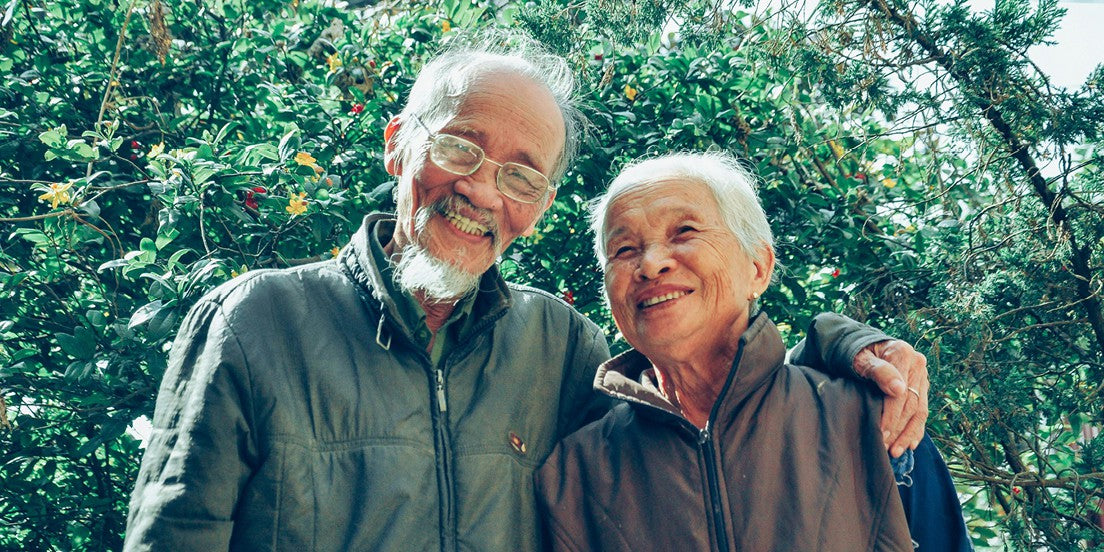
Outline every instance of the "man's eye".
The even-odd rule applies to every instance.
[[[459,142],[454,142],[447,145],[458,153],[466,154],[470,155],[474,150],[470,145]]]
[[[504,176],[517,188],[529,191],[535,190],[537,187],[525,172],[519,169],[510,167]]]

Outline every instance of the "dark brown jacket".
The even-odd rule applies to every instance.
[[[622,401],[603,418],[563,440],[537,475],[538,498],[544,517],[544,530],[553,550],[590,551],[693,551],[716,550],[769,551],[815,551],[912,550],[908,528],[878,426],[880,400],[851,381],[830,379],[807,368],[784,364],[784,348],[776,327],[761,314],[742,336],[737,356],[705,430],[694,428],[660,393],[645,371],[651,365],[639,352],[629,351],[600,366],[594,386]]]

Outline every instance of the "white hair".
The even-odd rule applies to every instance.
[[[521,75],[546,88],[559,108],[565,127],[564,146],[548,177],[554,189],[578,152],[583,118],[577,106],[575,77],[571,67],[563,57],[551,53],[529,36],[520,32],[494,29],[454,39],[449,47],[426,64],[419,73],[400,116],[404,121],[416,116],[432,128],[455,116],[472,86],[485,76],[505,72]],[[423,153],[424,130],[419,125],[403,124],[396,133],[396,143],[405,163],[415,163],[413,156]]]
[[[773,248],[773,235],[757,194],[755,178],[745,169],[735,157],[727,153],[712,153],[675,153],[633,162],[623,168],[604,194],[592,201],[590,209],[591,229],[594,235],[594,248],[601,265],[605,266],[605,224],[610,206],[622,195],[638,186],[663,180],[682,179],[703,183],[711,189],[725,223],[745,252],[755,261],[762,260],[761,247]]]

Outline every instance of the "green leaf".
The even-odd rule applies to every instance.
[[[83,326],[76,326],[73,334],[59,333],[55,335],[58,343],[62,350],[75,358],[82,360],[90,359],[94,355],[96,347],[95,337],[91,330]]]
[[[52,148],[60,148],[64,146],[67,136],[66,137],[67,130],[64,124],[59,127],[43,132],[39,134],[39,140],[49,147]]]
[[[134,329],[149,321],[159,314],[164,307],[162,300],[157,300],[146,304],[136,310],[129,320],[127,327],[130,329]]]
[[[298,137],[298,128],[292,127],[281,139],[278,147],[279,159],[285,161],[292,158],[298,151],[300,144]]]

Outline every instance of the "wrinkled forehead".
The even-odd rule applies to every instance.
[[[529,77],[506,68],[484,70],[474,76],[463,97],[459,98],[455,111],[445,130],[473,139],[485,148],[502,150],[521,156],[527,164],[544,172],[550,171],[558,158],[562,155],[565,146],[566,126],[562,111],[547,87]]]
[[[646,213],[672,207],[673,200],[690,198],[694,198],[698,207],[709,207],[709,203],[703,204],[699,202],[706,196],[715,204],[710,188],[697,180],[678,175],[660,176],[642,179],[634,182],[617,185],[610,190],[605,209],[605,224],[608,228],[614,218],[630,208],[640,210]]]

